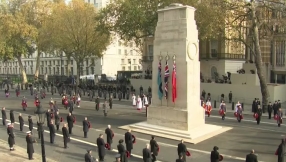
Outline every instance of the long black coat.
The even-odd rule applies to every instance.
[[[63,127],[62,130],[63,139],[68,141],[69,135],[68,131],[66,127]]]
[[[2,120],[6,120],[7,119],[6,112],[5,110],[1,110],[2,116]]]
[[[246,157],[246,158],[245,162],[258,162],[257,157],[255,154],[248,154]]]
[[[8,127],[7,130],[8,136],[9,134],[8,141],[9,146],[10,145],[14,145],[15,143],[15,137],[13,132],[13,128],[12,127]]]
[[[117,145],[118,153],[119,155],[120,153],[120,156],[121,162],[128,162],[128,159],[126,155],[126,151],[124,145],[120,143],[120,144]]]
[[[14,114],[12,109],[10,112],[10,119],[11,123],[15,123],[15,119]]]
[[[98,151],[98,155],[104,157],[106,153],[105,152],[105,143],[103,139],[101,138],[97,138],[97,143]]]
[[[105,132],[107,140],[108,145],[109,144],[112,144],[113,141],[112,138],[113,140],[112,135],[113,133],[111,129],[107,128],[106,128]]]
[[[47,124],[49,125],[51,121],[51,116],[50,112],[46,112],[46,116]]]
[[[278,155],[277,154],[278,158],[278,162],[284,162],[285,147],[285,144],[280,144],[277,151]]]
[[[152,151],[153,153],[153,155],[158,156],[158,150],[159,146],[155,140],[150,140],[151,153]]]
[[[210,158],[211,162],[219,162],[219,153],[216,149],[215,151],[211,151],[211,153]]]
[[[125,139],[126,149],[129,150],[133,149],[133,143],[132,134],[130,132],[126,132],[125,135]]]
[[[88,121],[87,120],[83,120],[83,132],[88,132],[89,130],[88,125]]]
[[[185,144],[181,143],[179,143],[177,149],[178,155],[182,154],[184,162],[185,160],[186,162],[186,155],[187,149]]]
[[[34,141],[30,135],[28,135],[26,136],[27,148],[27,153],[29,154],[30,152],[30,154],[34,153],[34,150],[33,145]]]
[[[68,127],[73,127],[73,117],[71,116],[67,116],[67,119]]]
[[[24,124],[24,120],[22,116],[19,116],[18,118],[19,120],[19,122],[22,126]]]
[[[86,153],[85,156],[85,162],[93,162],[94,161],[92,157],[89,153]]]
[[[60,125],[60,118],[58,114],[55,114],[55,123],[56,125]]]
[[[29,129],[33,129],[33,122],[31,118],[29,118],[28,121]]]
[[[72,112],[74,109],[74,102],[71,100],[69,100],[68,103],[70,112]]]
[[[143,161],[146,162],[151,162],[152,160],[151,151],[149,149],[145,148],[142,150],[143,157]]]

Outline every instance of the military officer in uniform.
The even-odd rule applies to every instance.
[[[4,106],[1,111],[2,115],[2,122],[3,126],[6,126],[6,119],[7,121],[6,110]]]
[[[262,114],[262,109],[260,105],[258,105],[258,107],[257,112],[258,116],[256,120],[257,120],[257,125],[259,125],[261,120]]]
[[[54,144],[52,143],[54,143],[55,135],[55,127],[53,122],[52,120],[50,124],[49,124],[50,138],[50,143]]]
[[[21,113],[20,113],[18,118],[19,120],[20,127],[20,131],[23,131],[24,121],[24,120]]]
[[[73,122],[73,117],[70,112],[67,117],[67,121],[68,125],[69,134],[72,134]]]
[[[97,139],[97,145],[98,149],[99,161],[104,161],[105,153],[105,143],[103,138],[103,134],[100,134],[98,138]]]
[[[8,128],[7,126],[8,140],[8,142],[10,150],[10,151],[14,151],[14,147],[13,147],[15,143],[15,137],[13,131],[13,125],[10,123],[7,124]]]
[[[187,149],[185,143],[184,145],[184,141],[183,138],[179,144],[178,143],[177,151],[179,158],[181,154],[183,157],[184,158],[182,158],[184,162],[186,162],[186,155]]]
[[[155,138],[155,136],[151,136],[150,144],[152,155],[152,162],[155,162],[156,160],[156,156],[158,156],[158,152],[159,146],[156,141]]]
[[[34,140],[33,139],[31,135],[31,131],[28,131],[27,134],[26,139],[27,147],[27,151],[29,160],[33,160],[33,154],[34,152],[33,143],[37,142]]]
[[[128,162],[128,160],[126,154],[126,150],[123,144],[124,140],[122,139],[120,139],[119,142],[118,146],[117,144],[118,154],[120,154],[120,156],[121,162]]]
[[[84,138],[87,138],[87,134],[89,130],[89,126],[88,121],[86,116],[85,119],[83,121],[83,126]]]
[[[125,133],[125,142],[127,151],[129,151],[131,157],[131,152],[133,148],[133,140],[131,132],[131,129],[129,129],[128,132]]]
[[[110,149],[113,141],[113,131],[111,129],[111,125],[107,125],[109,126],[105,129],[106,139],[107,137],[107,143],[108,143],[110,147]]]
[[[67,124],[64,124],[62,128],[63,139],[64,143],[64,148],[66,149],[67,147],[68,149],[67,144],[70,140],[70,138],[67,128]]]
[[[98,112],[99,108],[99,105],[100,101],[98,95],[97,98],[95,100],[95,108]]]
[[[146,149],[145,147],[142,151],[143,156],[142,154],[143,158],[143,161],[146,162],[151,162],[152,160],[152,154],[150,149],[150,145],[148,144],[146,144]]]
[[[33,128],[33,124],[32,117],[30,116],[28,116],[28,124],[31,135],[32,133]]]

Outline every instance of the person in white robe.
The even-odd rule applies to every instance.
[[[240,103],[239,100],[235,106],[235,112],[237,112],[238,111],[238,107],[242,105]],[[242,108],[242,107],[241,106],[241,108]]]
[[[149,104],[148,99],[146,95],[144,95],[143,99],[144,107],[147,108],[148,108]]]
[[[136,104],[136,97],[133,93],[132,98],[132,104],[135,108]]]
[[[141,110],[143,105],[142,101],[140,96],[138,94],[137,101],[137,110]]]
[[[77,107],[80,107],[80,104],[81,98],[79,94],[77,96],[77,102],[76,103]]]

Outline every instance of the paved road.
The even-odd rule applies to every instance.
[[[265,162],[276,161],[276,157],[274,155],[275,150],[276,150],[281,138],[285,135],[285,125],[282,125],[282,127],[278,128],[274,120],[269,120],[263,116],[261,125],[257,126],[251,115],[246,115],[244,120],[240,123],[237,122],[232,113],[226,117],[226,121],[222,121],[219,116],[212,115],[210,118],[206,118],[206,123],[233,127],[233,129],[227,132],[195,145],[187,144],[192,154],[191,160],[192,158],[196,161],[208,161],[209,157],[209,153],[214,145],[219,146],[220,152],[225,157],[224,161],[229,162],[243,161],[243,159],[250,149],[255,149],[259,157],[259,159]],[[78,148],[74,146],[77,154],[81,153],[81,158],[85,151],[84,148],[93,147],[94,147],[94,143],[99,134],[106,128],[106,125],[111,124],[116,133],[114,146],[120,138],[123,138],[124,131],[116,128],[119,126],[138,122],[146,120],[144,112],[139,112],[129,106],[115,105],[113,109],[109,113],[108,117],[103,117],[103,113],[101,111],[97,112],[94,109],[94,103],[86,102],[82,102],[81,108],[75,110],[74,113],[77,117],[77,121],[82,121],[85,116],[87,116],[91,122],[92,128],[89,133],[89,138],[87,139],[82,138],[83,134],[82,131],[81,122],[77,122],[72,137],[82,141],[75,145],[81,145],[83,148]],[[157,158],[161,161],[174,161],[176,154],[176,146],[178,142],[172,140],[157,138],[160,146],[161,152]],[[134,133],[137,138],[137,142],[132,152],[140,157],[143,146],[144,148],[145,143],[149,141],[150,137],[144,134]],[[6,105],[7,109],[12,109],[18,112],[22,112],[20,105],[21,100],[11,96],[10,98],[3,100],[0,99],[0,105]],[[64,118],[67,114],[67,110],[59,110]],[[32,114],[34,109],[30,109],[23,113]],[[31,100],[28,101],[28,106],[33,100],[30,96]],[[46,102],[47,103],[49,99],[44,99],[42,103]],[[71,144],[71,148],[73,148],[73,141]],[[134,159],[136,161],[140,159]]]

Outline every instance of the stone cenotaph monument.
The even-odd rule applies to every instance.
[[[154,47],[152,82],[152,105],[148,106],[147,122],[142,122],[120,127],[123,129],[132,129],[132,131],[143,133],[176,140],[184,139],[186,142],[193,143],[197,143],[231,129],[230,127],[224,127],[213,125],[205,124],[205,110],[201,107],[200,98],[200,72],[199,49],[198,32],[196,22],[194,18],[196,9],[190,6],[185,6],[181,4],[171,4],[171,5],[162,9],[158,10],[158,21],[155,34]],[[176,66],[177,90],[177,97],[175,102],[172,102],[172,90],[171,77],[169,77],[169,82],[168,87],[169,97],[160,99],[158,96],[158,88],[157,77],[159,72],[158,67],[160,60],[161,62],[161,70],[163,93],[165,85],[164,81],[165,67],[166,61],[168,63],[170,74],[172,74],[172,67],[175,60]]]

